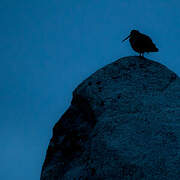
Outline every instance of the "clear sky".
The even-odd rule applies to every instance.
[[[135,29],[150,36],[160,51],[156,53],[145,55],[147,58],[155,60],[167,66],[180,76],[180,4],[179,0],[120,0],[31,0],[1,0],[0,7],[0,99],[0,180],[39,180],[42,164],[44,160],[47,147],[52,134],[52,128],[69,105],[71,100],[73,89],[83,80],[95,71],[107,64],[112,62],[119,58],[136,54],[131,48],[128,41],[123,43],[120,42],[129,34],[130,30]]]

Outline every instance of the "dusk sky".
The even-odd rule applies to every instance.
[[[41,169],[45,156],[49,141],[52,135],[52,128],[70,104],[72,96],[72,92],[77,85],[98,69],[124,56],[133,56],[138,54],[132,50],[128,41],[121,43],[124,38],[127,37],[132,29],[136,29],[150,36],[159,49],[159,53],[145,54],[145,57],[160,62],[179,75],[180,75],[180,0],[120,0],[54,0],[1,0],[0,7],[0,20],[1,24],[0,33],[0,128],[0,180],[39,180]]]

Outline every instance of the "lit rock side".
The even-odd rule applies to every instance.
[[[55,125],[53,129],[53,135],[48,148],[41,174],[41,180],[180,180],[180,78],[173,72],[164,66],[154,61],[138,57],[124,57],[110,64],[99,70],[83,82],[74,90],[72,102],[69,108]]]

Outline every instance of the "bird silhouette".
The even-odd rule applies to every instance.
[[[138,52],[140,56],[144,56],[144,53],[147,52],[147,53],[152,52],[156,52],[160,51],[158,49],[152,41],[150,37],[144,34],[143,34],[136,30],[133,30],[129,33],[131,34],[122,41],[123,42],[128,39],[129,39],[131,46],[132,47],[134,51]]]

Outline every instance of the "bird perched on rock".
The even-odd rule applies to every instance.
[[[129,36],[125,38],[122,42],[123,42],[129,38],[130,43],[132,48],[134,48],[132,49],[140,54],[140,56],[143,56],[145,52],[158,52],[158,49],[152,41],[150,37],[144,34],[143,34],[136,30],[132,30]]]

